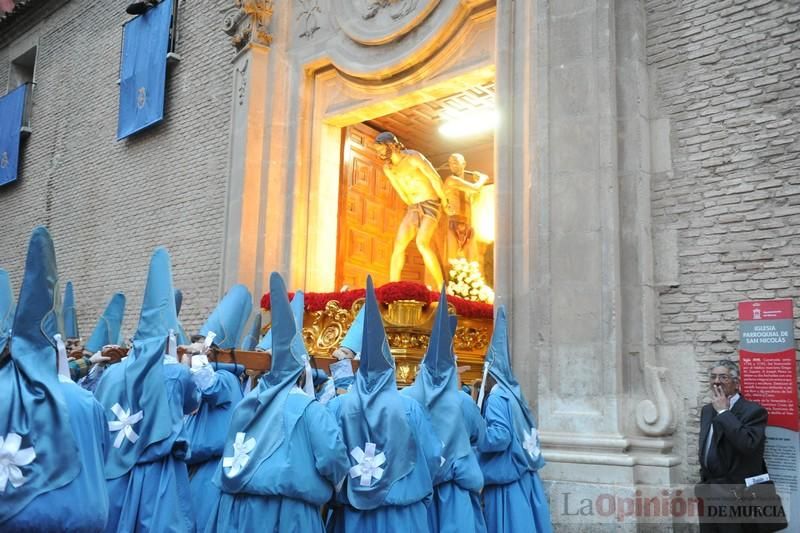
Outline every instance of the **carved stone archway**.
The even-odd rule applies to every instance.
[[[338,149],[340,128],[495,77],[502,120],[496,139],[495,174],[499,188],[495,275],[498,301],[508,307],[511,325],[511,347],[515,372],[538,414],[551,494],[572,490],[588,495],[634,491],[645,483],[665,489],[680,480],[682,459],[672,451],[676,414],[669,392],[670,361],[657,354],[655,334],[655,292],[649,206],[650,142],[647,75],[643,49],[644,15],[641,3],[602,1],[592,3],[496,0],[301,0],[271,13],[270,38],[245,45],[233,63],[237,70],[232,135],[224,283],[244,282],[260,295],[270,269],[289,275],[290,284],[318,290],[333,288],[328,258],[335,224],[325,200],[337,196]]]

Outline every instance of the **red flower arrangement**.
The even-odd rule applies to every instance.
[[[413,300],[423,302],[427,305],[439,298],[439,292],[429,291],[424,285],[413,282],[402,281],[388,283],[376,289],[376,297],[381,304],[388,304],[400,300]],[[355,289],[347,291],[323,293],[305,293],[305,310],[311,312],[324,310],[327,303],[334,300],[339,302],[340,306],[347,309],[351,308],[356,299],[365,298],[365,289]],[[448,302],[454,306],[458,315],[465,318],[493,319],[493,306],[487,303],[471,301],[455,296],[447,295]],[[269,292],[261,297],[261,306],[265,311],[270,309]],[[292,298],[294,293],[290,293],[288,297]]]
[[[377,300],[381,303],[388,304],[400,300],[412,300],[422,302],[429,305],[432,300],[431,293],[424,285],[418,283],[405,281],[391,282],[377,288],[375,292]],[[436,297],[438,300],[438,293]]]
[[[466,318],[494,319],[494,310],[493,305],[483,302],[470,301],[453,295],[447,295],[448,303],[452,304],[455,307],[457,315]],[[434,293],[430,293],[438,297],[438,294]]]
[[[365,289],[355,289],[350,291],[322,293],[304,293],[304,306],[305,310],[311,312],[324,310],[327,303],[334,300],[339,302],[341,307],[349,309],[357,299],[364,298],[366,293]],[[269,293],[266,293],[262,296],[260,304],[262,309],[267,310],[271,308]],[[289,292],[289,300],[293,298],[294,292]]]

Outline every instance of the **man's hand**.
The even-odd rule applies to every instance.
[[[126,351],[121,347],[117,345],[106,345],[102,347],[101,355],[113,363],[118,362],[126,355]]]
[[[106,363],[111,360],[111,357],[105,356],[103,354],[100,350],[90,356],[90,362],[93,364]]]
[[[339,347],[334,351],[332,355],[339,360],[352,359],[356,356],[354,352],[348,348],[344,347]]]
[[[730,400],[725,394],[721,386],[717,385],[713,385],[711,391],[711,402],[713,407],[718,413],[721,411],[726,410],[730,408]]]

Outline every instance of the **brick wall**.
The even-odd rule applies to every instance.
[[[654,176],[652,195],[652,210],[656,229],[677,229],[679,285],[664,292],[660,299],[660,342],[667,346],[684,346],[694,354],[699,394],[692,399],[687,433],[690,474],[696,475],[699,413],[707,388],[706,370],[710,363],[724,357],[737,357],[738,343],[737,302],[752,299],[795,298],[795,317],[800,317],[800,201],[800,2],[790,0],[647,0],[647,53],[655,92],[654,115],[670,119],[672,170]]]
[[[163,243],[172,253],[175,285],[184,291],[183,321],[188,331],[195,331],[218,299],[225,209],[232,75],[233,48],[221,29],[223,10],[229,0],[180,1],[180,39],[176,48],[183,60],[169,69],[166,96],[166,121],[125,141],[116,141],[121,24],[130,17],[124,13],[124,4],[104,1],[72,0],[52,13],[42,25],[23,19],[6,29],[21,38],[40,31],[32,136],[24,143],[19,182],[0,189],[0,211],[5,222],[0,226],[0,265],[9,270],[17,291],[29,232],[37,223],[48,226],[55,240],[62,288],[67,279],[74,281],[82,336],[87,337],[112,291],[123,290],[128,298],[125,333],[132,333],[138,316],[147,265],[153,248]],[[0,47],[0,86],[9,73],[8,33]]]

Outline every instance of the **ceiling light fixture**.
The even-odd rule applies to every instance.
[[[449,119],[438,128],[439,133],[446,137],[456,138],[461,137],[466,137],[486,132],[495,129],[498,123],[498,113],[493,109],[477,109]]]

